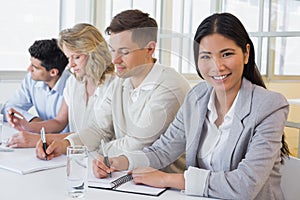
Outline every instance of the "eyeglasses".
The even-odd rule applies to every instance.
[[[126,48],[122,48],[115,50],[110,47],[109,49],[111,53],[111,54],[114,58],[126,56],[136,51],[142,50],[146,48],[140,48],[131,50]]]

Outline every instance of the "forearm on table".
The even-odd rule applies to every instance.
[[[185,188],[185,181],[184,176],[183,174],[167,173],[165,181],[166,181],[166,187],[176,188],[177,189],[184,190]]]

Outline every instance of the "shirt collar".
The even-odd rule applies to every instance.
[[[70,72],[68,70],[64,70],[62,74],[58,80],[57,81],[53,88],[50,90],[48,85],[43,81],[38,81],[35,87],[38,87],[43,88],[43,89],[48,91],[49,92],[56,92],[60,94],[61,95],[63,95],[63,93],[65,86],[66,82],[70,75]]]
[[[210,122],[215,122],[218,116],[217,117],[217,113],[215,105],[215,98],[216,96],[214,88],[213,91],[211,93],[208,104],[208,118]],[[227,121],[231,121],[233,119],[234,113],[235,108],[236,104],[240,91],[239,90],[236,96],[232,105],[229,110],[225,115],[224,118],[224,122]]]
[[[158,66],[160,66],[156,61],[153,66],[151,70],[140,85],[137,88],[133,89],[133,87],[130,81],[130,78],[125,79],[123,83],[123,87],[131,89],[135,91],[145,90],[146,91],[152,90],[158,83],[157,82],[159,78],[163,71],[163,68]]]

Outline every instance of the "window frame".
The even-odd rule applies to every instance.
[[[295,31],[273,32],[263,31],[264,13],[264,6],[266,1],[269,1],[269,6],[271,6],[271,0],[261,0],[259,6],[259,17],[258,32],[249,32],[250,37],[254,37],[257,38],[256,61],[259,68],[260,68],[262,60],[262,44],[265,37],[267,40],[267,46],[270,46],[270,38],[283,37],[300,37],[300,31]],[[90,23],[94,24],[103,33],[105,37],[107,37],[104,33],[105,27],[109,24],[107,24],[113,16],[113,10],[114,0],[89,0],[89,4],[90,8],[85,15],[88,16]],[[300,75],[275,75],[275,65],[270,64],[272,61],[270,57],[271,49],[267,48],[266,74],[262,77],[269,82],[300,82]],[[162,17],[162,12],[167,13],[169,12],[170,6],[174,1],[163,1],[153,0],[154,11],[151,15],[155,18],[159,18],[160,19],[159,23],[162,25],[170,23],[170,18]],[[4,70],[0,72],[0,80],[21,80],[27,72],[25,71],[14,71]],[[179,20],[181,33],[160,34],[160,37],[178,38],[182,37],[181,41],[185,37],[193,38],[192,27],[189,28],[189,33],[183,33],[183,26],[184,20]],[[210,5],[210,13],[223,12],[223,0],[213,0],[209,1]],[[182,73],[182,60],[178,59],[178,66],[177,70],[190,80],[198,80],[199,78],[195,69],[195,73]],[[60,0],[60,15],[59,30],[63,29],[66,23],[64,18],[63,12],[65,8],[65,0]],[[170,59],[162,54],[164,53],[159,52],[158,57],[162,62],[167,61]],[[134,0],[128,0],[130,1],[128,9],[134,9]],[[180,13],[184,16],[184,4],[182,0]],[[190,10],[193,6],[192,1],[190,1],[189,8]],[[191,19],[192,13],[185,15]],[[75,0],[76,4],[80,4],[80,0]],[[192,52],[190,52],[189,58],[193,58]],[[271,24],[270,15],[267,23]],[[74,12],[82,12],[79,8]],[[164,49],[161,45],[157,49]],[[106,9],[108,4],[110,6],[109,10]]]

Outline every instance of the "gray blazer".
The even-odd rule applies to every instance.
[[[280,186],[280,182],[281,176],[279,172],[281,165],[280,151],[282,135],[289,109],[287,101],[281,94],[269,91],[263,88],[253,84],[244,78],[242,84],[237,102],[231,131],[229,137],[228,148],[224,151],[224,155],[217,164],[224,170],[211,172],[209,175],[205,192],[205,196],[227,199],[284,199]],[[203,126],[207,111],[207,105],[213,88],[205,82],[201,82],[192,89],[188,94],[176,117],[169,127],[165,134],[150,147],[144,150],[150,162],[150,166],[157,168],[162,168],[166,165],[172,162],[186,150],[186,162],[187,166],[193,166],[203,168],[197,164],[197,154]]]

